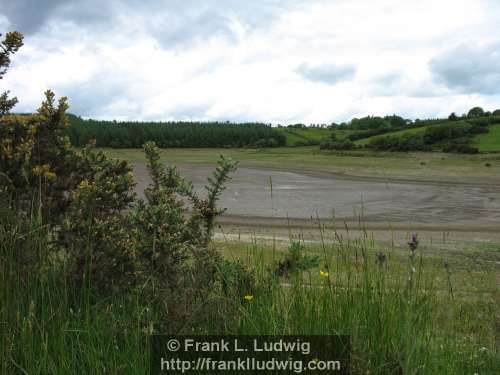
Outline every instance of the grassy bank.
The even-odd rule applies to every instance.
[[[473,145],[478,148],[480,152],[496,152],[500,151],[500,125],[492,125],[489,129],[489,133],[478,135],[474,140]]]
[[[282,168],[332,172],[363,176],[390,177],[403,177],[419,179],[454,180],[472,181],[472,178],[493,181],[498,181],[500,174],[500,155],[496,154],[484,155],[467,155],[432,153],[388,153],[364,151],[348,152],[344,153],[321,151],[313,146],[307,147],[256,149],[162,149],[161,154],[162,162],[177,164],[214,164],[220,155],[229,156],[239,161],[241,166],[250,166],[266,168]],[[127,160],[133,163],[145,163],[145,158],[142,150],[130,149],[117,150],[113,149],[103,149],[107,155],[118,159]]]
[[[429,253],[427,248],[419,246],[414,253],[402,247],[381,248],[365,234],[359,238],[346,239],[339,235],[333,243],[304,246],[291,237],[290,251],[286,246],[262,246],[256,243],[225,242],[216,244],[226,259],[241,260],[255,281],[251,290],[242,290],[240,295],[208,294],[203,304],[193,311],[193,322],[183,327],[178,333],[223,334],[350,334],[353,343],[352,366],[354,373],[389,374],[494,374],[500,371],[499,351],[500,317],[497,310],[499,299],[497,267],[494,263],[477,264],[474,259],[450,258],[445,262],[447,254]],[[0,283],[2,340],[0,366],[3,374],[65,374],[72,373],[101,374],[148,374],[148,334],[160,332],[161,322],[153,307],[136,303],[141,299],[137,292],[97,299],[90,283],[84,290],[71,289],[64,281],[64,256],[51,254],[49,240],[40,225],[35,224],[28,230],[0,234]],[[276,275],[277,263],[292,259],[287,275]],[[470,283],[477,285],[479,279],[487,292],[471,293]],[[486,252],[498,262],[498,249],[476,249]],[[30,254],[37,257],[34,268],[22,255]],[[201,313],[205,318],[203,324],[194,316]],[[252,301],[245,300],[244,295],[252,295]],[[309,266],[298,266],[312,260]]]

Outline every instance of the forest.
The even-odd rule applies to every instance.
[[[147,141],[154,141],[161,148],[186,148],[195,147],[199,148],[222,147],[273,147],[284,146],[286,140],[285,136],[269,125],[258,123],[247,123],[237,124],[226,122],[126,122],[86,120],[74,115],[68,115],[70,125],[68,129],[68,134],[73,145],[81,148],[94,139],[97,147],[126,148],[141,148]]]

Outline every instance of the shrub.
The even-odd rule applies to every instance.
[[[317,256],[311,256],[304,253],[306,247],[299,242],[295,241],[290,245],[288,249],[288,253],[284,259],[278,261],[274,268],[276,276],[283,276],[288,277],[293,274],[301,272],[307,271],[318,266],[320,262],[320,258]]]
[[[37,114],[28,116],[14,115],[5,115],[0,118],[0,170],[2,171],[0,179],[0,190],[10,197],[13,207],[19,212],[29,216],[33,210],[40,211],[44,220],[57,221],[67,208],[69,201],[69,192],[75,188],[82,180],[80,171],[77,166],[79,157],[71,148],[69,140],[65,134],[67,123],[65,113],[68,107],[66,98],[61,98],[56,107],[55,102],[55,96],[51,91],[47,91],[45,99]]]
[[[293,146],[295,147],[312,146],[319,145],[320,143],[320,141],[313,139],[310,139],[306,140],[299,140],[295,142]]]
[[[260,139],[257,141],[251,144],[250,147],[259,148],[270,148],[279,147],[280,145],[280,143],[274,138],[269,138],[267,139]]]
[[[470,146],[470,139],[468,138],[461,138],[450,141],[444,144],[442,150],[445,152],[457,153],[470,154],[476,154],[480,151],[475,147]]]
[[[424,151],[429,149],[425,144],[422,135],[418,134],[406,134],[401,136],[390,136],[392,135],[371,139],[367,146],[376,150],[383,151],[398,151],[402,152],[415,151]]]
[[[356,146],[353,142],[348,139],[342,139],[344,140],[336,141],[325,141],[321,143],[320,144],[320,149],[335,150],[352,150],[356,148]]]
[[[453,123],[451,124],[446,124],[431,126],[425,129],[424,136],[424,142],[427,144],[434,144],[443,141],[464,137],[471,133],[473,126],[467,123]]]

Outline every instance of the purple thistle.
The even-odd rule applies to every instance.
[[[413,233],[410,242],[408,242],[409,247],[412,252],[414,252],[417,250],[419,242],[417,233]]]

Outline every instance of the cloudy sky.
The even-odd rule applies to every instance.
[[[20,101],[16,111],[32,111],[38,107],[44,90],[51,88],[57,95],[69,97],[72,112],[85,117],[110,119],[262,121],[276,123],[330,123],[367,115],[399,114],[409,118],[423,118],[445,116],[452,112],[463,113],[476,104],[492,111],[500,106],[500,1],[494,0],[197,0],[0,0],[0,32],[19,30],[25,34],[25,47],[14,57],[11,69],[0,83],[0,92],[9,89]]]

